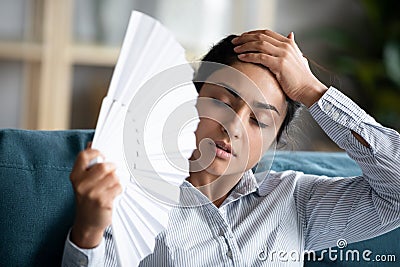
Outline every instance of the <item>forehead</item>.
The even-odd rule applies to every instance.
[[[207,78],[207,82],[219,85],[233,89],[244,100],[249,103],[258,102],[267,103],[276,106],[281,113],[283,113],[286,107],[286,98],[278,82],[273,74],[268,69],[251,63],[238,62],[231,67],[227,66],[219,69]]]

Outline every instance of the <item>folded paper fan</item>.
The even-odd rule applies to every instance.
[[[188,159],[195,148],[195,139],[194,132],[197,127],[198,117],[195,105],[197,93],[192,81],[193,71],[186,61],[184,50],[169,31],[156,20],[140,12],[133,11],[131,16],[126,34],[108,92],[102,103],[92,147],[101,151],[107,161],[114,162],[117,167],[116,171],[124,191],[115,201],[112,222],[113,235],[119,266],[138,266],[141,260],[154,251],[155,237],[167,226],[169,210],[179,202],[179,186],[189,174]]]

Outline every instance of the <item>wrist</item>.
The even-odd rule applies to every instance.
[[[85,249],[91,249],[96,247],[101,243],[105,229],[92,228],[86,229],[82,228],[78,226],[74,225],[71,230],[70,235],[70,241],[80,248]]]
[[[306,106],[308,108],[309,108],[321,98],[325,93],[328,89],[329,88],[322,83],[318,81],[316,84],[306,89],[304,94],[303,94],[299,100],[299,102],[300,102]]]

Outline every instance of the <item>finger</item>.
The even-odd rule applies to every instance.
[[[110,205],[117,195],[121,194],[123,190],[118,178],[118,177],[112,178],[114,177],[106,177],[103,181],[107,181],[99,187],[99,189],[98,193],[99,193],[101,197],[106,197],[111,201]]]
[[[293,46],[298,54],[299,56],[303,57],[303,53],[302,52],[295,41],[295,37],[294,32],[290,32],[292,33],[289,33],[288,37],[293,45]]]
[[[112,187],[119,183],[119,179],[115,173],[115,171],[107,172],[108,170],[112,170],[113,167],[111,163],[103,163],[99,165],[95,168],[88,171],[86,176],[81,179],[76,181],[74,185],[75,190],[78,195],[87,195],[91,198]]]
[[[112,205],[112,201],[116,196],[122,192],[122,187],[120,183],[118,178],[115,173],[108,175],[103,179],[98,182],[95,187],[91,187],[89,192],[88,193],[88,197],[93,200],[97,199],[108,200],[110,205]]]
[[[104,178],[111,174],[111,173],[115,172],[116,168],[115,164],[108,162],[105,162],[96,164],[91,168],[86,170],[86,175],[87,179],[95,179],[99,180]]]
[[[245,35],[249,34],[258,35],[263,35],[268,36],[278,41],[283,42],[288,42],[289,39],[286,37],[278,33],[271,30],[254,30],[252,31],[246,32],[241,35]]]
[[[81,171],[72,172],[70,176],[70,179],[74,187],[78,187],[82,184],[89,186],[93,186],[92,184],[97,182],[105,177],[111,173],[115,171],[116,167],[113,163],[105,162],[107,163],[100,163],[93,166],[92,168]]]
[[[120,180],[115,171],[113,171],[104,177],[101,181],[102,183],[104,180],[104,188],[109,189],[115,187],[116,185],[120,185]]]
[[[104,162],[104,158],[102,156],[98,156],[90,160],[86,168],[87,170],[91,168],[93,166],[97,164],[102,163]]]
[[[78,175],[86,170],[87,167],[89,163],[92,159],[102,155],[100,152],[100,151],[93,149],[89,148],[80,152],[77,157],[74,164],[71,174]]]
[[[260,53],[245,53],[247,54],[242,54],[238,55],[238,58],[242,61],[251,63],[260,64],[268,68],[274,73],[276,74],[276,72],[275,72],[277,64],[279,60],[279,58],[274,56]]]
[[[102,192],[98,192],[98,194],[101,194],[97,197],[101,198],[99,200],[100,205],[104,208],[111,210],[113,209],[113,204],[115,199],[118,195],[122,193],[122,187],[119,185],[115,185],[115,186],[108,189]]]
[[[281,54],[281,50],[277,47],[266,41],[251,41],[235,47],[234,50],[237,53],[241,53],[256,52],[263,53],[275,56],[279,56]]]
[[[108,192],[110,196],[111,197],[113,198],[111,199],[115,199],[116,196],[120,195],[123,191],[122,187],[120,183],[118,183],[113,186],[114,187],[109,188]]]
[[[270,43],[275,46],[280,47],[282,44],[282,42],[270,36],[266,35],[262,33],[258,33],[250,34],[245,33],[240,36],[237,37],[231,40],[234,45],[240,45],[248,42],[257,41],[266,41]]]
[[[94,187],[99,193],[107,191],[112,188],[113,188],[118,185],[120,185],[120,182],[118,177],[115,172],[113,172],[108,174],[101,179],[100,179],[97,181],[92,181],[88,182],[89,187],[91,184],[93,189]]]

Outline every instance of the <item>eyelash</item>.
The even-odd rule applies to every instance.
[[[268,125],[261,122],[256,119],[257,118],[251,117],[251,121],[257,126],[261,128],[265,128],[269,126]],[[227,106],[231,108],[232,108],[231,105],[220,100],[215,98],[212,98],[213,103],[214,103],[219,106]]]
[[[227,106],[231,108],[232,108],[232,106],[225,102],[215,98],[212,98],[213,103],[214,103],[219,106]]]
[[[259,127],[261,128],[265,128],[269,126],[268,125],[261,122],[256,119],[257,118],[251,117],[251,121]]]

